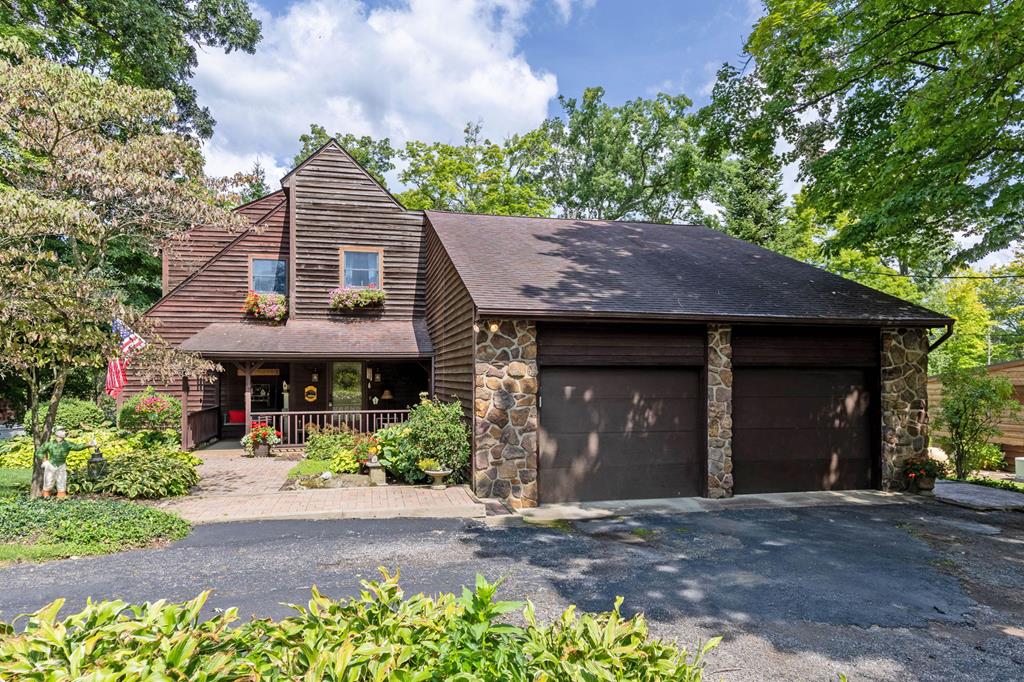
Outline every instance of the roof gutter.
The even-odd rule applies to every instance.
[[[928,345],[928,351],[932,352],[948,339],[953,334],[954,321],[951,321],[946,324],[944,333]]]

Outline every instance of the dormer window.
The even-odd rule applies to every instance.
[[[254,255],[250,257],[250,289],[258,293],[270,293],[287,295],[287,261],[272,256]]]
[[[340,254],[341,285],[345,288],[383,288],[382,271],[383,249],[368,247],[341,247]]]

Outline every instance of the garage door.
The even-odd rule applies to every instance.
[[[541,502],[696,496],[701,493],[704,449],[701,442],[703,406],[699,369],[666,367],[650,368],[626,367],[544,367],[541,372],[539,491]]]

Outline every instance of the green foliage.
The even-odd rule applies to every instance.
[[[993,322],[991,333],[991,354],[993,362],[1007,361],[1024,357],[1024,252],[1017,252],[1011,262],[1005,265],[992,268],[987,274],[1000,278],[980,281],[979,298],[989,311]]]
[[[166,454],[176,453],[196,465],[199,459],[187,453],[177,453],[180,443],[178,434],[173,431],[142,431],[133,433],[109,428],[86,430],[69,430],[68,435],[69,439],[77,443],[87,443],[95,439],[98,446],[105,459],[113,460],[127,453],[138,451],[157,451]],[[0,443],[0,466],[14,468],[32,468],[35,450],[33,439],[27,436],[21,436]],[[67,462],[68,471],[83,469],[92,455],[92,448],[69,452]]]
[[[438,471],[442,470],[440,464],[436,458],[423,458],[417,461],[417,466],[422,472],[434,471]]]
[[[305,477],[318,475],[328,471],[332,471],[331,465],[331,461],[304,459],[296,463],[289,471],[287,475],[288,479],[304,478]]]
[[[351,450],[357,443],[357,434],[345,427],[326,426],[322,428],[310,428],[307,437],[305,451],[307,459],[325,461],[333,460],[344,450]]]
[[[77,429],[93,427],[101,427],[109,424],[107,416],[97,404],[91,401],[69,398],[63,398],[58,405],[54,426],[60,426],[66,429]],[[26,432],[31,433],[31,418],[27,414],[22,421],[26,428]]]
[[[1020,413],[1020,404],[1016,401],[1012,384],[1006,378],[990,375],[982,369],[951,368],[942,374],[942,399],[934,423],[935,430],[947,432],[938,439],[952,461],[956,478],[964,479],[973,471],[980,468],[986,455],[986,447],[991,439],[1001,433],[999,425],[1003,420],[1015,418]]]
[[[357,473],[361,467],[360,459],[358,458],[354,448],[341,448],[333,457],[330,461],[330,470],[334,473]]]
[[[69,492],[113,495],[133,499],[157,499],[185,495],[199,482],[199,476],[187,453],[183,457],[176,454],[157,451],[136,451],[123,454],[108,461],[105,475],[94,481],[82,470],[74,472],[69,479]]]
[[[465,129],[464,143],[460,145],[409,141],[401,155],[407,164],[401,175],[402,183],[412,188],[397,197],[409,209],[428,209],[504,215],[544,216],[549,213],[552,204],[540,185],[540,171],[551,150],[545,131],[537,130],[522,136],[514,135],[500,144],[481,137],[481,125],[469,123]]]
[[[978,448],[974,459],[975,469],[987,471],[999,471],[1004,469],[1006,462],[1004,454],[1000,445],[993,443],[987,443]]]
[[[929,370],[933,373],[942,373],[948,370],[986,365],[988,358],[988,339],[993,324],[988,310],[981,301],[978,280],[968,279],[954,279],[939,283],[925,300],[928,307],[954,318],[956,322],[952,336],[929,355]],[[972,274],[969,270],[961,274]]]
[[[698,200],[708,192],[717,174],[717,160],[712,161],[710,171],[697,143],[696,120],[688,110],[692,103],[686,96],[661,94],[652,99],[635,99],[618,106],[605,104],[603,88],[587,88],[580,99],[560,97],[562,116],[547,120],[543,128],[552,150],[541,170],[543,187],[558,214],[570,218],[667,222],[701,216]]]
[[[0,468],[0,501],[5,500],[25,494],[28,492],[31,481],[31,471],[28,469],[14,468]]]
[[[240,204],[244,204],[249,203],[265,196],[271,192],[271,191],[266,179],[266,171],[262,164],[257,160],[245,175],[239,194],[239,198]]]
[[[1019,123],[1024,115],[1024,44],[1015,38],[1024,22],[1024,4],[1013,0],[968,0],[924,6],[908,0],[867,0],[839,3],[814,0],[766,0],[766,15],[758,21],[746,44],[751,67],[742,73],[732,66],[722,69],[706,119],[714,145],[750,150],[758,159],[772,156],[780,135],[790,145],[783,161],[797,161],[810,203],[827,215],[849,214],[853,219],[836,237],[843,247],[871,245],[876,251],[899,258],[901,264],[950,270],[1010,244],[1019,235],[1024,196],[1020,188],[1024,159],[1020,154],[1024,133]],[[963,233],[981,238],[966,245],[956,239]]]
[[[412,437],[413,432],[407,423],[392,426],[379,430],[374,434],[379,450],[378,459],[384,467],[392,476],[401,481],[412,484],[421,482],[427,478],[417,464],[424,454]]]
[[[444,468],[452,471],[451,479],[455,482],[465,481],[468,476],[468,468],[470,451],[468,430],[465,424],[462,406],[458,401],[445,402],[435,399],[423,399],[420,403],[412,408],[408,421],[403,425],[410,431],[408,439],[413,445],[412,452],[421,453],[414,462],[423,456],[435,459]]]
[[[174,396],[157,392],[151,387],[147,386],[142,392],[132,396],[123,402],[118,415],[118,426],[123,429],[130,430],[177,430],[180,436],[181,414],[181,402]]]
[[[979,485],[1006,490],[1014,492],[1024,493],[1024,483],[1002,479],[996,479],[980,477],[968,477],[967,482]]]
[[[393,161],[397,153],[387,137],[377,141],[368,136],[356,136],[350,133],[335,133],[333,137],[380,185],[386,188],[385,174],[395,168]],[[293,159],[293,167],[297,166],[331,139],[324,127],[314,123],[310,125],[310,132],[300,135],[301,150]]]
[[[755,162],[748,158],[725,161],[721,179],[715,183],[712,193],[713,198],[722,209],[721,218],[707,215],[705,222],[708,226],[720,229],[730,235],[778,251],[784,251],[788,246],[786,197],[781,190],[781,172],[775,165]]]
[[[364,582],[360,596],[333,602],[314,589],[307,606],[293,605],[294,615],[279,621],[257,620],[239,622],[237,609],[200,617],[208,592],[184,604],[160,602],[136,606],[119,601],[93,601],[80,612],[62,620],[57,617],[64,600],[54,602],[28,617],[23,633],[0,623],[0,677],[22,676],[25,671],[38,671],[56,679],[79,677],[115,679],[272,680],[409,680],[472,680],[480,682],[627,680],[698,682],[703,679],[704,656],[721,641],[715,637],[694,654],[650,637],[644,616],[622,617],[618,599],[612,612],[601,614],[578,613],[571,607],[549,626],[537,622],[532,605],[496,600],[497,586],[478,576],[473,590],[464,588],[461,596],[442,594],[435,598],[419,594],[406,598],[396,579],[384,572],[383,582]],[[509,614],[522,609],[525,625],[509,624]]]
[[[220,48],[227,52],[242,50],[252,53],[261,36],[261,23],[253,17],[248,3],[235,0],[128,0],[121,2],[91,2],[84,0],[29,0],[22,2],[0,3],[0,34],[13,34],[30,44],[34,53],[92,72],[103,73],[116,82],[143,88],[171,90],[174,94],[180,129],[196,131],[202,138],[211,136],[214,122],[208,109],[198,105],[196,91],[190,84],[199,49]]]
[[[186,536],[190,528],[189,523],[174,515],[134,503],[104,500],[84,500],[72,498],[60,501],[19,497],[11,499],[0,499],[0,548],[7,550],[1,554],[8,560],[33,556],[33,547],[42,548],[43,558],[55,558],[77,555],[106,553],[146,545],[156,541],[178,540]]]

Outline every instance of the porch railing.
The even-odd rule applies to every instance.
[[[188,426],[186,438],[182,445],[187,450],[218,436],[219,431],[220,407],[215,406],[187,414]]]
[[[251,421],[266,423],[282,433],[282,446],[301,446],[305,444],[310,425],[320,429],[329,426],[339,427],[344,426],[362,433],[370,433],[384,427],[405,422],[409,415],[409,410],[360,410],[356,411],[266,412],[252,412]]]

